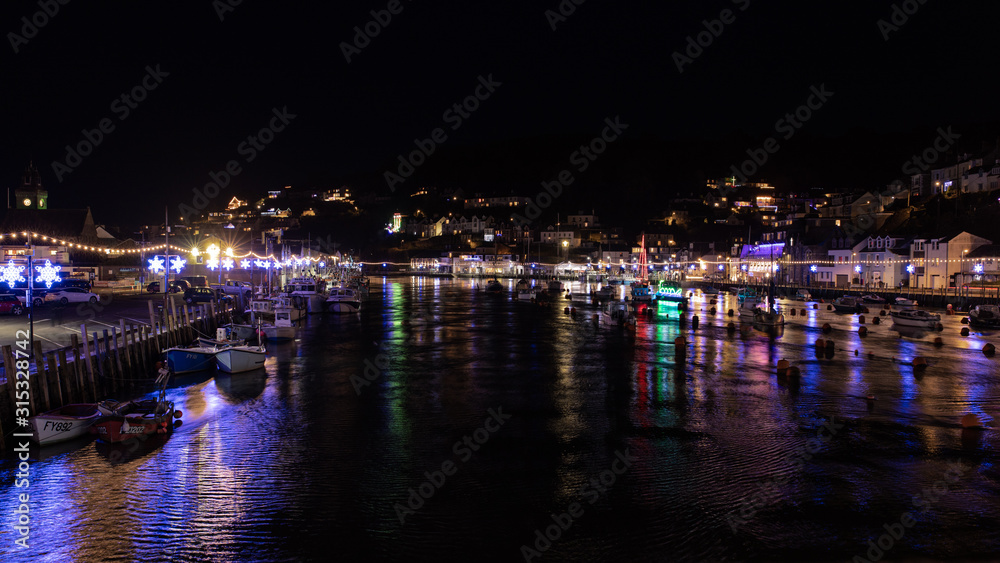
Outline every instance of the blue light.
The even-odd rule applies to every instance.
[[[911,274],[915,273],[915,269],[914,265],[910,264],[908,266],[907,264],[906,271]]]
[[[810,266],[810,271],[814,273],[816,273],[818,270],[818,266],[814,264]]]
[[[975,264],[973,269],[976,274],[982,274],[984,270],[984,266],[980,263],[976,263],[978,264]]]
[[[857,265],[854,267],[854,271],[857,273],[861,273],[862,269],[862,267],[861,265]]]

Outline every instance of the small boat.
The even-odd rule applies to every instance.
[[[743,303],[742,302],[746,299],[750,298],[755,299],[757,298],[757,294],[756,290],[752,288],[745,287],[737,290],[736,294],[739,302]]]
[[[807,291],[799,289],[794,296],[794,299],[798,301],[811,301],[811,294]]]
[[[633,301],[642,302],[648,302],[652,300],[652,295],[649,284],[642,282],[636,282],[631,285],[630,293]]]
[[[659,281],[655,297],[656,301],[675,301],[679,302],[684,300],[683,290],[680,284],[676,282],[664,280]],[[716,295],[718,292],[716,289]]]
[[[1000,308],[996,305],[978,305],[973,307],[969,314],[969,325],[974,328],[1000,328]]]
[[[741,321],[755,321],[758,310],[760,310],[761,303],[757,298],[748,296],[742,300],[739,306],[739,316]]]
[[[101,402],[103,403],[72,404],[29,418],[32,431],[32,439],[40,445],[45,445],[70,440],[86,434],[92,425],[103,416],[111,414],[117,403],[111,402]]]
[[[720,291],[712,286],[708,286],[701,288],[701,290],[702,294],[707,295],[717,295],[721,292]]]
[[[195,347],[175,347],[165,350],[168,368],[175,374],[180,374],[201,371],[210,368],[213,364],[213,360],[219,348],[212,346],[199,346]]]
[[[563,289],[563,282],[556,280],[551,280],[548,284],[548,291],[554,293],[560,293]]]
[[[290,340],[295,338],[295,328],[290,318],[290,311],[277,310],[274,323],[262,323],[261,329],[268,340]]]
[[[837,312],[844,313],[857,313],[860,309],[861,305],[857,297],[845,295],[832,301],[832,305]]]
[[[341,286],[330,290],[326,300],[327,311],[333,313],[359,313],[361,306],[361,299],[357,290],[350,288]]]
[[[922,310],[912,309],[905,309],[907,310],[893,311],[890,313],[895,324],[903,326],[927,328],[934,328],[940,321],[940,315],[936,314],[932,314]]]
[[[324,308],[327,296],[325,282],[311,277],[303,277],[301,278],[294,278],[285,286],[285,294],[293,298],[299,297],[307,314],[321,313]]]
[[[264,346],[233,346],[218,350],[215,356],[215,360],[220,370],[227,373],[238,373],[253,370],[264,366],[266,358],[266,351]]]
[[[613,300],[607,302],[600,312],[600,323],[604,326],[625,326],[630,328],[634,328],[636,324],[636,316],[633,308],[628,305],[628,303],[621,301]]]
[[[157,434],[164,434],[173,429],[172,418],[179,417],[179,410],[175,413],[173,403],[163,399],[163,392],[160,399],[133,400],[121,404],[111,413],[103,416],[93,423],[91,431],[97,435],[97,439],[104,442],[117,443],[135,439],[146,435]]]
[[[496,279],[492,279],[487,282],[485,289],[485,292],[491,294],[502,294],[505,290],[502,284]]]
[[[884,305],[886,302],[885,298],[877,295],[872,294],[868,294],[861,297],[861,303],[868,305]]]
[[[900,297],[896,297],[894,304],[901,307],[913,307],[917,306],[917,301],[906,298]]]
[[[606,285],[593,292],[593,298],[600,300],[614,299],[616,297],[615,293],[615,289],[610,285]]]
[[[785,325],[785,319],[784,315],[773,308],[766,310],[758,307],[754,312],[754,318],[753,323],[756,325],[760,325],[766,327],[777,327]]]
[[[235,345],[242,345],[246,343],[247,338],[240,338],[233,335],[233,331],[227,327],[219,327],[216,332],[216,338],[198,337],[199,347],[210,348],[220,348]]]

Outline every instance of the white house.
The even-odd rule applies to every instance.
[[[992,244],[989,240],[964,231],[954,236],[930,239],[915,238],[910,247],[910,262],[907,266],[910,271],[910,286],[918,288],[931,288],[938,289],[952,286],[955,274],[968,273],[972,268],[972,259],[968,258],[969,253],[982,246]]]

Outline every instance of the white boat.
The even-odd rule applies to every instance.
[[[757,312],[761,304],[759,300],[754,296],[747,296],[740,302],[739,309],[739,316],[741,321],[751,321],[755,320]]]
[[[899,311],[893,311],[890,313],[895,324],[902,326],[906,326],[926,328],[935,328],[940,321],[940,315],[936,314],[932,314],[922,310],[912,309],[907,309]]]
[[[215,355],[215,359],[220,370],[227,373],[238,373],[253,370],[264,366],[266,358],[266,351],[264,346],[234,346],[218,350]]]
[[[293,298],[297,296],[301,298],[305,310],[308,314],[321,313],[324,309],[327,296],[325,288],[325,282],[309,277],[307,278],[294,278],[285,286],[285,293]]]
[[[263,323],[261,327],[265,335],[268,340],[290,340],[295,338],[295,327],[290,318],[290,312],[286,310],[277,310],[274,323]]]
[[[601,325],[606,326],[621,326],[634,327],[636,323],[636,316],[632,307],[626,302],[613,300],[607,302],[601,310],[599,316]]]
[[[977,305],[970,311],[969,318],[969,325],[974,328],[1000,328],[1000,308],[996,305]]]
[[[917,301],[906,298],[898,297],[894,300],[894,305],[901,307],[913,307],[917,306]]]
[[[272,298],[273,306],[272,312],[276,315],[283,310],[289,312],[289,318],[292,322],[296,322],[305,316],[305,305],[302,299],[287,295],[281,295]]]
[[[613,299],[616,297],[614,288],[609,285],[605,285],[598,290],[593,293],[593,297],[600,300]]]
[[[795,293],[794,299],[800,301],[811,301],[811,294],[807,291],[800,289]]]
[[[100,418],[113,412],[113,407],[109,408],[106,403],[72,404],[29,418],[33,440],[41,445],[45,445],[77,438],[87,433],[92,425]]]
[[[537,294],[536,290],[532,288],[525,288],[517,291],[517,300],[527,300],[529,301],[536,298]]]
[[[361,305],[361,300],[357,290],[341,286],[330,290],[325,302],[328,311],[334,313],[356,313],[360,311]]]

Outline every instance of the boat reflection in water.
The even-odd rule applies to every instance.
[[[267,374],[266,370],[254,370],[244,373],[235,375],[220,373],[215,377],[215,384],[221,395],[235,403],[242,402],[258,398],[263,392],[266,386]]]
[[[94,441],[96,451],[113,466],[128,463],[142,458],[153,453],[165,445],[172,435],[172,431],[164,434],[147,434],[126,442],[106,442],[98,440]],[[180,427],[181,422],[177,419],[174,423],[174,428]]]

